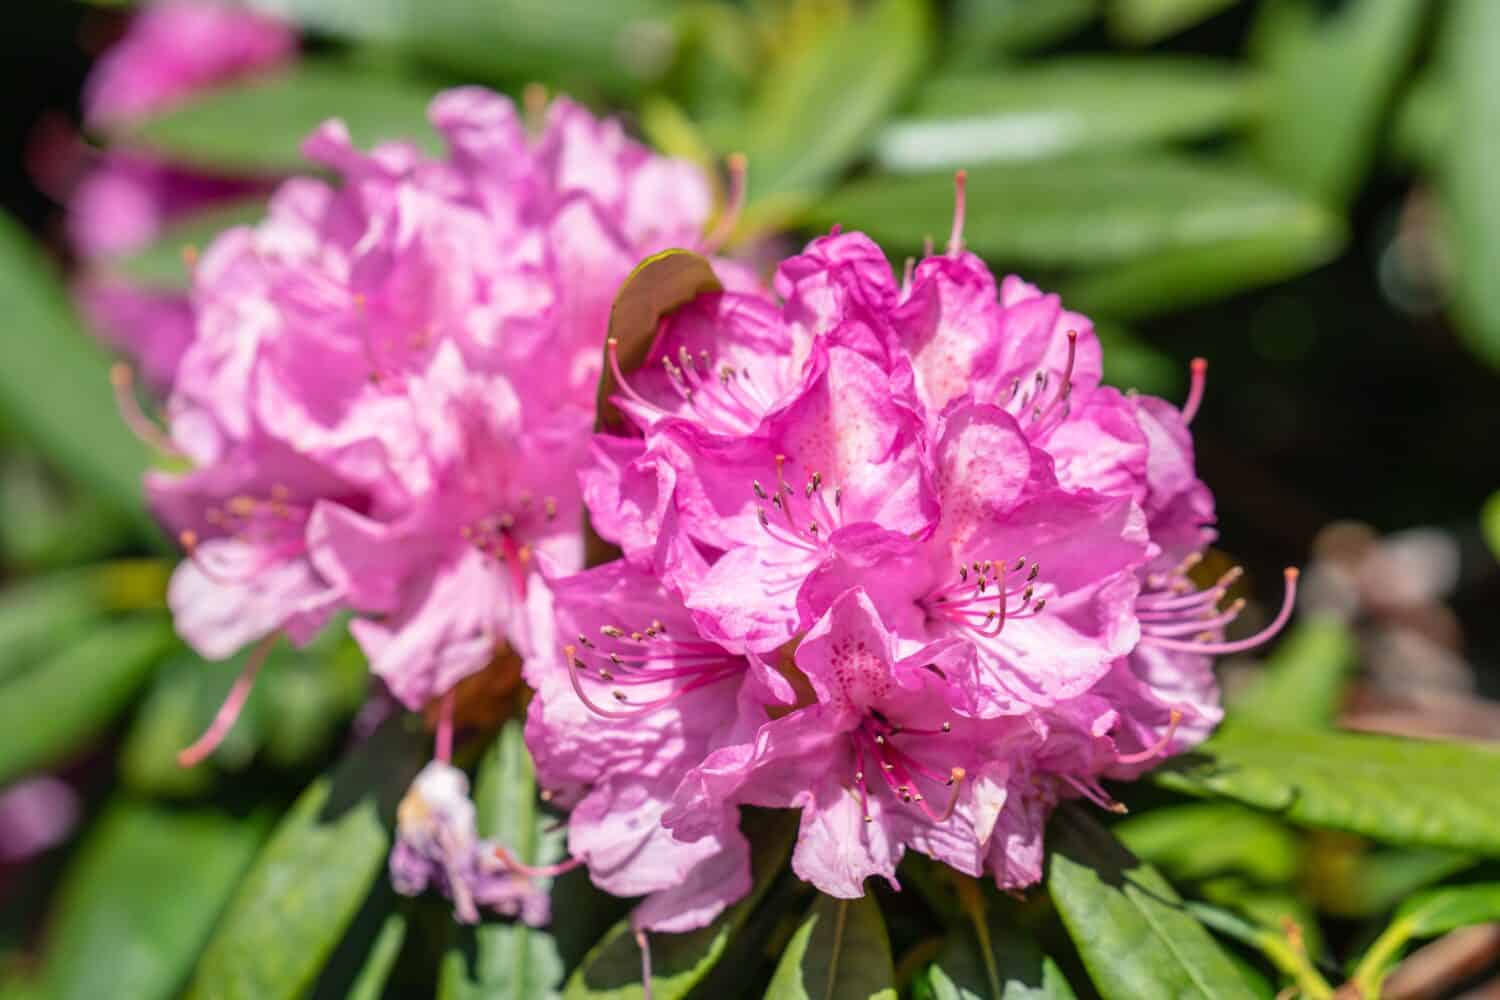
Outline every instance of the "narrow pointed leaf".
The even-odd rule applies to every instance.
[[[344,120],[357,144],[403,139],[418,142],[435,152],[436,140],[426,121],[426,107],[435,89],[404,82],[398,78],[332,63],[307,61],[295,69],[204,92],[201,96],[131,127],[119,140],[165,154],[175,161],[222,169],[237,174],[305,172],[310,166],[301,154],[302,143],[313,130],[331,117]]]
[[[1493,779],[1500,770],[1500,751],[1490,746],[1418,741],[1371,735],[1274,727],[1246,721],[1228,723],[1196,751],[1154,774],[1157,783],[1190,794],[1230,798],[1275,813],[1294,824],[1347,831],[1390,843],[1443,848],[1500,856],[1500,784]]]
[[[763,74],[764,83],[740,134],[749,160],[749,189],[753,199],[816,194],[866,149],[882,119],[902,100],[928,58],[932,28],[929,6],[919,0],[876,0],[843,29],[833,29],[816,45],[802,48],[794,62]]]
[[[653,1000],[680,1000],[708,976],[775,880],[785,869],[796,834],[795,815],[783,811],[746,813],[745,832],[752,842],[754,883],[751,893],[703,929],[682,934],[655,934],[650,937]],[[628,919],[617,923],[589,953],[568,981],[564,995],[569,1000],[640,1000],[644,995],[641,985],[641,958]]]
[[[395,911],[387,916],[368,954],[366,961],[352,985],[346,1000],[381,1000],[407,935],[408,923],[405,915]]]
[[[888,935],[875,898],[870,894],[851,900],[820,896],[787,945],[767,990],[766,1000],[895,1000],[894,971]]]
[[[1185,29],[1234,5],[1237,0],[1109,0],[1108,17],[1112,32],[1120,39],[1138,45],[1151,44]]]
[[[971,168],[993,162],[1022,162],[1144,146],[1165,141],[1194,139],[1223,131],[1251,117],[1259,99],[1253,76],[1228,64],[1203,59],[1074,57],[1022,67],[1004,67],[987,73],[940,77],[923,85],[910,111],[884,128],[875,143],[875,158],[879,165],[894,172],[944,168]]]
[[[1380,983],[1388,969],[1396,962],[1410,941],[1438,935],[1463,927],[1500,920],[1500,883],[1481,883],[1471,885],[1443,887],[1419,894],[1402,904],[1391,923],[1370,947],[1355,969],[1352,981],[1359,989],[1359,996],[1378,996]]]
[[[426,738],[404,731],[405,719],[396,719],[355,750],[332,774],[313,783],[284,818],[240,886],[201,958],[186,996],[191,1000],[293,1000],[311,988],[377,878],[383,878],[396,804],[428,753]]]
[[[565,968],[551,928],[533,929],[520,922],[488,920],[477,928],[460,931],[458,944],[444,956],[437,993],[441,1000],[542,1000],[559,996]],[[563,858],[566,833],[540,808],[532,766],[524,744],[521,721],[508,721],[480,764],[475,792],[480,835],[497,838],[524,863],[536,865],[554,864]],[[576,915],[565,911],[554,913],[554,919],[576,919]]]
[[[1500,90],[1500,5],[1484,0],[1453,0],[1447,7],[1443,56],[1453,95],[1453,116],[1456,126],[1447,137],[1437,174],[1454,255],[1454,308],[1461,330],[1473,351],[1493,365],[1500,366],[1500,284],[1493,280],[1493,263],[1500,258],[1500,178],[1493,167],[1500,158],[1500,104],[1494,97]]]
[[[1192,881],[1231,872],[1241,874],[1263,885],[1287,884],[1296,878],[1301,861],[1298,834],[1274,818],[1231,802],[1212,802],[1165,806],[1128,817],[1113,827],[1114,834],[1136,855],[1177,880]]]
[[[145,617],[99,625],[28,672],[0,687],[0,786],[28,772],[61,762],[109,724],[175,642],[167,620],[156,617]]]
[[[41,974],[42,994],[59,1000],[110,998],[114,1000],[162,1000],[177,995],[198,951],[268,827],[263,817],[244,818],[207,809],[175,810],[125,800],[111,804],[88,837],[62,884],[57,911],[48,933],[48,949]]]
[[[1302,618],[1279,645],[1253,683],[1235,699],[1232,708],[1235,719],[1253,719],[1276,725],[1290,726],[1327,727],[1333,720],[1341,702],[1345,680],[1356,663],[1357,649],[1355,637],[1346,624],[1332,616]]]
[[[968,247],[995,264],[1059,267],[1097,266],[1142,261],[1141,268],[1152,266],[1150,255],[1164,255],[1171,269],[1132,278],[1137,284],[1151,280],[1155,297],[1184,285],[1188,259],[1208,249],[1251,245],[1257,254],[1240,253],[1263,271],[1285,270],[1286,232],[1317,234],[1327,229],[1326,213],[1316,205],[1239,166],[1166,154],[1138,154],[1072,161],[985,166],[969,171],[965,241]],[[953,178],[949,172],[878,177],[850,184],[809,209],[807,223],[820,229],[837,223],[866,231],[893,253],[920,250],[925,237],[948,231],[953,211]],[[1203,265],[1201,273],[1218,273]]]
[[[1106,1000],[1132,1000],[1143,997],[1201,998],[1205,1000],[1238,1000],[1257,996],[1234,963],[1204,927],[1186,909],[1168,882],[1153,868],[1138,860],[1104,828],[1076,809],[1064,809],[1054,821],[1047,877],[1047,889],[1097,989]]]
[[[132,436],[118,416],[112,393],[107,355],[85,331],[64,290],[60,277],[45,263],[28,235],[7,215],[0,212],[0,302],[5,302],[6,316],[0,339],[0,356],[5,357],[6,371],[0,382],[0,410],[7,421],[41,450],[58,468],[129,516],[143,536],[156,537],[154,526],[139,499],[141,477],[151,460],[147,449]]]
[[[1425,0],[1352,0],[1332,6],[1315,0],[1274,0],[1261,9],[1252,48],[1268,75],[1268,109],[1255,138],[1255,149],[1265,166],[1296,188],[1339,204],[1356,191],[1373,158],[1379,130],[1396,86],[1411,61],[1428,6]]]
[[[1023,930],[992,913],[987,917],[988,957],[972,929],[967,927],[953,931],[938,958],[919,979],[917,995],[925,1000],[1076,1000],[1074,991],[1054,961],[1042,953],[1035,941]]]
[[[957,0],[953,5],[948,42],[952,50],[946,61],[947,65],[979,65],[996,55],[1013,55],[1044,47],[1066,37],[1085,25],[1096,13],[1099,6],[1098,0],[1050,0],[1044,4],[1031,0]]]

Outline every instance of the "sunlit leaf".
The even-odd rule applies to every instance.
[[[766,993],[766,1000],[895,1000],[894,973],[889,940],[876,898],[867,895],[853,900],[821,896],[788,942]]]
[[[400,78],[327,62],[308,61],[294,69],[211,90],[168,111],[130,126],[120,139],[170,156],[177,161],[222,169],[235,174],[305,172],[311,167],[301,154],[301,145],[312,131],[331,117],[345,121],[356,143],[367,146],[378,141],[411,140],[436,151],[436,139],[426,120],[426,106],[436,89],[404,82]],[[152,270],[169,273],[167,266],[157,262]]]
[[[284,818],[246,876],[203,953],[186,996],[191,1000],[290,1000],[301,996],[314,982],[385,866],[396,804],[428,753],[428,741],[404,730],[405,719],[391,721],[346,759],[332,775],[314,781]]]
[[[1460,328],[1474,351],[1494,365],[1500,365],[1500,284],[1493,280],[1493,263],[1500,258],[1500,177],[1494,168],[1500,160],[1500,104],[1494,97],[1500,90],[1500,5],[1485,0],[1453,0],[1447,7],[1444,53],[1445,68],[1452,85],[1454,121],[1460,125],[1447,138],[1438,174],[1454,256],[1454,305]]]
[[[1435,936],[1462,927],[1500,920],[1500,883],[1481,883],[1429,890],[1402,903],[1389,927],[1379,936],[1356,966],[1352,981],[1358,989],[1358,996],[1379,996],[1379,983],[1411,940]]]
[[[1049,0],[1040,4],[1034,0],[954,0],[948,35],[952,50],[947,59],[947,65],[977,65],[992,56],[1017,54],[1043,47],[1068,36],[1086,24],[1095,14],[1099,5],[1098,0]]]
[[[1268,76],[1267,110],[1255,138],[1255,149],[1264,165],[1298,189],[1338,204],[1354,194],[1373,157],[1379,128],[1396,86],[1412,57],[1428,5],[1424,0],[1348,0],[1333,6],[1316,0],[1272,0],[1260,9],[1251,49]]]
[[[143,533],[155,538],[155,530],[139,499],[141,477],[151,459],[145,447],[130,434],[117,413],[109,379],[109,359],[83,329],[58,276],[44,261],[29,237],[9,216],[0,212],[0,301],[5,303],[6,315],[2,333],[6,373],[0,381],[0,412],[18,430],[24,433],[57,467],[131,517]]]
[[[0,686],[0,786],[32,770],[61,762],[107,726],[175,641],[166,620],[154,616],[97,625],[32,669]]]
[[[1159,784],[1192,794],[1227,797],[1276,814],[1297,825],[1341,830],[1388,842],[1500,855],[1500,784],[1492,780],[1500,763],[1500,750],[1480,745],[1415,741],[1383,736],[1276,727],[1246,721],[1227,723],[1193,753],[1154,773]]]
[[[1201,998],[1205,1000],[1232,1000],[1257,997],[1236,966],[1204,927],[1186,910],[1170,885],[1155,869],[1137,859],[1103,828],[1078,810],[1062,810],[1053,823],[1046,886],[1096,988],[1106,1000],[1133,1000],[1144,997]]]
[[[64,879],[50,930],[41,981],[43,994],[56,1000],[93,1000],[104,997],[126,1000],[164,1000],[178,993],[194,959],[266,831],[264,817],[244,817],[209,809],[180,810],[123,800],[113,803],[96,824]]]
[[[1113,33],[1122,40],[1139,45],[1150,44],[1187,28],[1233,5],[1237,0],[1110,0],[1107,10],[1109,23]]]
[[[915,995],[919,1000],[1074,1000],[1075,992],[1054,961],[1043,954],[1034,940],[1022,929],[1006,922],[992,912],[986,922],[987,943],[981,944],[971,928],[960,928],[950,932],[947,942],[935,962],[918,977]]]
[[[1331,616],[1303,617],[1279,645],[1253,683],[1236,697],[1231,707],[1235,720],[1253,719],[1272,725],[1322,727],[1332,723],[1339,707],[1345,681],[1355,664],[1358,651],[1355,636],[1344,622]]]
[[[1075,57],[930,80],[919,90],[912,110],[881,129],[873,153],[880,166],[892,171],[972,167],[994,162],[1020,162],[1145,146],[1170,140],[1190,140],[1223,131],[1249,118],[1258,105],[1259,90],[1253,77],[1230,64],[1199,59]]]
[[[1273,818],[1234,803],[1191,803],[1157,808],[1127,818],[1114,826],[1114,833],[1134,854],[1178,880],[1190,881],[1235,871],[1264,884],[1287,884],[1295,878],[1301,860],[1297,835]]]

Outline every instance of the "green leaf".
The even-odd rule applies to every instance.
[[[1480,520],[1483,535],[1495,559],[1500,560],[1500,492],[1496,492],[1486,501],[1481,511]]]
[[[1454,307],[1461,331],[1474,351],[1494,365],[1500,365],[1500,284],[1493,280],[1492,264],[1500,257],[1500,180],[1493,166],[1500,161],[1500,103],[1493,98],[1500,89],[1500,6],[1487,0],[1452,0],[1447,9],[1443,60],[1452,88],[1453,117],[1458,125],[1447,138],[1438,176],[1454,258]]]
[[[426,105],[435,91],[391,76],[328,62],[306,61],[294,69],[211,90],[168,111],[130,126],[119,138],[182,162],[228,171],[232,174],[305,172],[310,166],[301,154],[302,143],[322,122],[335,117],[345,121],[356,143],[366,147],[378,141],[408,139],[435,151],[438,143],[426,122]]]
[[[1308,891],[1319,909],[1339,917],[1362,919],[1383,914],[1418,891],[1474,866],[1478,862],[1474,856],[1439,850],[1396,848],[1368,850],[1366,843],[1336,834],[1317,842],[1310,853]]]
[[[1391,128],[1390,145],[1397,159],[1408,165],[1415,165],[1426,171],[1436,171],[1446,152],[1446,146],[1455,126],[1452,88],[1443,74],[1429,70],[1413,82],[1399,102]]]
[[[951,932],[938,958],[918,980],[917,996],[926,1000],[1075,1000],[1075,993],[1053,960],[1043,954],[1033,939],[1021,929],[991,913],[987,917],[988,956],[971,928],[957,929]]]
[[[1047,876],[1049,893],[1093,981],[1105,1000],[1131,1000],[1142,997],[1203,998],[1207,1000],[1231,1000],[1256,996],[1234,964],[1201,924],[1186,910],[1172,888],[1155,869],[1139,861],[1104,829],[1077,809],[1063,809],[1054,822]]]
[[[1175,247],[1100,271],[1080,275],[1063,284],[1062,293],[1072,307],[1122,320],[1134,320],[1184,309],[1258,287],[1273,284],[1315,268],[1336,256],[1347,238],[1342,220],[1320,207],[1304,202],[1298,209],[1287,212],[1279,226],[1260,228],[1250,235],[1206,243],[1195,249]]]
[[[1381,122],[1418,42],[1427,0],[1351,0],[1332,6],[1317,0],[1274,0],[1262,7],[1252,41],[1252,52],[1268,74],[1268,107],[1253,144],[1261,162],[1295,188],[1336,204],[1346,201],[1355,193],[1373,158]]]
[[[470,0],[259,0],[258,6],[280,13],[317,33],[338,36],[403,53],[467,79],[528,82],[536,80],[599,88],[616,95],[633,94],[660,77],[671,64],[677,40],[669,6],[660,0],[489,0],[478,5]]]
[[[1184,381],[1184,366],[1158,350],[1145,340],[1122,328],[1105,321],[1095,321],[1095,331],[1100,341],[1103,354],[1103,378],[1106,383],[1125,389],[1134,389],[1166,398],[1177,396],[1182,392]]]
[[[146,1000],[176,996],[194,958],[266,831],[262,816],[248,819],[210,810],[172,810],[124,799],[109,806],[89,835],[62,883],[41,977],[42,995],[54,998]]]
[[[887,932],[875,896],[868,894],[852,900],[821,896],[789,941],[766,992],[767,1000],[895,1000],[894,971]]]
[[[1032,0],[955,0],[947,41],[950,49],[945,65],[974,65],[984,62],[991,55],[1017,54],[1044,47],[1073,33],[1092,19],[1098,9],[1098,0],[1050,0],[1044,4]]]
[[[1166,141],[1195,139],[1221,132],[1249,118],[1259,104],[1254,78],[1226,62],[1181,58],[1071,57],[977,74],[941,77],[924,84],[910,113],[885,126],[876,140],[874,154],[878,165],[895,172],[1050,159],[1095,152],[1142,147]]]
[[[564,964],[551,929],[533,929],[518,921],[488,922],[461,935],[458,946],[450,949],[442,963],[438,992],[439,1000],[534,1000],[558,997],[564,976]],[[532,764],[524,744],[522,722],[509,720],[480,763],[475,793],[480,835],[497,839],[528,865],[550,865],[562,859],[566,837],[562,829],[551,830],[554,821],[539,806]],[[573,915],[558,913],[564,920]]]
[[[33,669],[0,687],[0,786],[28,772],[60,762],[108,725],[175,641],[168,623],[163,618],[149,617],[100,625]]]
[[[1392,923],[1372,944],[1356,967],[1351,980],[1358,989],[1357,996],[1379,997],[1379,984],[1411,939],[1436,936],[1461,927],[1500,920],[1500,883],[1482,883],[1431,890],[1410,899],[1399,908]]]
[[[1500,855],[1500,785],[1493,779],[1500,765],[1500,751],[1480,745],[1415,741],[1381,736],[1276,727],[1250,722],[1230,721],[1193,753],[1154,773],[1155,780],[1166,787],[1196,795],[1225,797],[1277,814],[1297,825],[1341,830],[1388,842]]]
[[[1136,262],[1136,270],[1169,267],[1168,274],[1150,273],[1157,295],[1168,277],[1179,286],[1217,272],[1206,265],[1188,274],[1185,261],[1225,248],[1252,245],[1264,260],[1236,260],[1236,268],[1258,262],[1263,270],[1287,261],[1287,231],[1303,242],[1308,231],[1325,234],[1330,225],[1324,210],[1241,167],[1166,153],[1071,161],[987,166],[969,171],[965,244],[992,263],[1055,267],[1077,267]],[[947,173],[877,177],[851,184],[811,208],[806,221],[818,229],[840,224],[866,231],[893,252],[918,250],[927,236],[948,231],[953,211],[953,176]]]
[[[303,996],[315,980],[385,866],[396,804],[430,751],[425,737],[404,731],[406,720],[397,718],[352,752],[331,776],[315,780],[286,815],[238,889],[231,904],[202,955],[186,996],[191,1000],[289,1000]]]
[[[1280,930],[1264,923],[1246,919],[1234,913],[1203,903],[1187,903],[1188,910],[1206,926],[1223,935],[1260,951],[1274,966],[1295,983],[1298,991],[1297,995],[1315,1000],[1332,997],[1332,989],[1313,964],[1308,952],[1299,948]]]
[[[394,912],[387,915],[364,963],[345,1000],[381,1000],[407,934],[407,919],[403,913]]]
[[[1237,0],[1112,0],[1108,9],[1108,20],[1113,34],[1122,40],[1137,45],[1151,44],[1187,28],[1232,6]]]
[[[71,571],[33,578],[0,592],[0,682],[25,672],[36,665],[38,660],[68,641],[86,626],[102,617],[105,611],[94,574],[87,571]]]
[[[185,220],[166,227],[153,243],[141,250],[105,261],[102,266],[118,273],[131,282],[155,288],[184,289],[189,286],[191,273],[183,254],[207,248],[220,233],[232,227],[255,224],[266,216],[266,203],[263,197],[239,201],[196,214]]]
[[[1114,825],[1113,832],[1135,855],[1160,868],[1177,881],[1192,881],[1229,872],[1237,872],[1265,885],[1290,883],[1297,875],[1300,862],[1298,835],[1276,820],[1234,803],[1214,802],[1160,807],[1130,817]]]
[[[899,103],[927,61],[933,28],[927,4],[919,0],[876,0],[854,22],[831,27],[818,44],[801,47],[791,64],[769,67],[761,74],[764,82],[739,133],[749,160],[749,189],[752,200],[817,194],[856,158],[863,153],[882,120]]]
[[[0,381],[0,408],[9,424],[27,436],[57,467],[131,517],[144,536],[158,537],[140,499],[140,481],[150,459],[146,448],[129,433],[115,409],[106,354],[83,329],[58,276],[43,260],[27,234],[8,214],[0,213],[0,300],[7,307],[3,338],[6,374]]]
[[[61,481],[38,454],[18,451],[0,457],[0,560],[13,570],[44,571],[96,561],[129,547],[132,541],[133,520],[99,497],[79,489],[75,483]]]
[[[742,825],[753,846],[752,861],[754,884],[751,893],[703,929],[682,934],[655,934],[650,936],[653,1000],[680,1000],[708,975],[779,874],[784,871],[796,834],[795,813],[747,811]],[[567,1000],[639,1000],[644,996],[641,984],[641,957],[628,919],[617,923],[589,953],[568,981],[564,995]]]
[[[1358,650],[1355,637],[1345,623],[1332,616],[1303,617],[1276,649],[1252,684],[1232,701],[1231,710],[1236,720],[1252,720],[1289,727],[1327,727],[1333,722],[1340,704],[1346,679],[1355,665]]]

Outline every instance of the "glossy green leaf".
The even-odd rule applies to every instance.
[[[131,518],[101,498],[59,478],[39,455],[16,451],[0,458],[0,560],[14,570],[42,572],[99,560],[131,546],[133,527]]]
[[[102,617],[105,611],[94,575],[87,571],[74,571],[33,578],[0,592],[0,683],[33,668],[48,655],[78,635],[86,626]]]
[[[746,835],[751,840],[754,883],[751,893],[703,929],[682,934],[651,934],[652,1000],[680,1000],[705,978],[723,956],[732,939],[745,924],[777,876],[785,870],[796,835],[796,815],[785,812],[749,812],[743,822]],[[587,955],[566,984],[565,1000],[637,1000],[643,997],[641,956],[628,919],[617,923]]]
[[[1268,107],[1253,144],[1261,162],[1295,188],[1338,204],[1354,195],[1373,158],[1380,127],[1397,84],[1409,64],[1423,25],[1426,0],[1351,0],[1332,6],[1316,0],[1273,0],[1261,9],[1251,48],[1268,75]]]
[[[151,460],[146,448],[129,433],[115,409],[106,354],[84,330],[66,294],[60,277],[43,259],[28,235],[7,215],[0,212],[0,302],[5,302],[6,316],[0,338],[7,371],[0,381],[0,410],[11,425],[30,439],[57,467],[131,517],[142,533],[156,538],[155,529],[139,499],[141,477]]]
[[[1493,779],[1500,765],[1500,750],[1481,745],[1414,741],[1382,736],[1274,727],[1246,721],[1227,723],[1195,752],[1154,773],[1157,783],[1191,794],[1230,798],[1277,814],[1298,825],[1341,830],[1388,842],[1500,855],[1500,784]]]
[[[1452,87],[1455,128],[1445,144],[1438,175],[1454,261],[1454,307],[1462,333],[1475,353],[1500,367],[1500,283],[1494,282],[1493,265],[1500,256],[1500,179],[1494,167],[1500,160],[1500,104],[1494,97],[1500,90],[1500,5],[1484,0],[1453,0],[1447,7],[1444,52],[1445,68]]]
[[[766,1000],[896,1000],[890,944],[883,919],[873,894],[850,900],[820,896],[787,945],[766,992]]]
[[[1204,244],[1198,248],[1175,247],[1101,270],[1081,274],[1063,284],[1061,290],[1071,307],[1121,320],[1135,320],[1184,309],[1255,288],[1270,285],[1318,267],[1341,251],[1346,235],[1342,220],[1316,205],[1304,202],[1298,210],[1288,212],[1280,226],[1258,229],[1254,234]]]
[[[945,65],[976,65],[995,55],[1012,55],[1040,48],[1065,38],[1085,25],[1097,12],[1099,0],[1050,0],[1040,3],[1030,0],[954,0],[948,40],[951,49],[945,61]]]
[[[185,254],[206,249],[221,232],[232,227],[256,223],[266,216],[266,201],[255,197],[196,214],[183,221],[167,227],[150,245],[139,251],[105,261],[103,266],[136,283],[155,288],[187,288],[190,282],[190,268],[185,259]]]
[[[615,94],[631,94],[659,78],[671,63],[677,40],[670,8],[661,0],[488,0],[480,5],[469,0],[255,0],[257,7],[276,12],[315,31],[402,53],[467,79],[520,82],[539,80],[566,84],[570,90],[600,88]]]
[[[1157,153],[1073,161],[988,166],[969,171],[965,244],[992,264],[1071,267],[1133,263],[1136,285],[1150,277],[1156,296],[1166,293],[1162,285],[1175,283],[1174,293],[1193,280],[1218,273],[1210,264],[1200,264],[1195,274],[1187,271],[1188,262],[1227,249],[1237,252],[1236,271],[1253,262],[1264,272],[1286,269],[1289,247],[1326,233],[1331,225],[1323,209],[1238,166]],[[881,176],[853,183],[809,209],[808,223],[817,229],[839,224],[866,231],[893,253],[918,250],[927,236],[947,233],[953,213],[953,176],[946,173]],[[1242,244],[1256,248],[1258,257],[1238,248]]]
[[[1250,919],[1212,905],[1194,902],[1186,905],[1190,912],[1204,925],[1225,936],[1259,951],[1284,975],[1295,983],[1300,996],[1311,998],[1330,998],[1333,993],[1330,986],[1313,964],[1308,952],[1295,946],[1280,927]],[[1305,925],[1316,928],[1315,922]]]
[[[1427,891],[1403,903],[1389,926],[1373,943],[1355,968],[1352,981],[1359,989],[1358,996],[1379,997],[1379,985],[1385,974],[1411,940],[1435,936],[1462,927],[1500,920],[1500,883],[1483,883],[1463,886],[1450,886]]]
[[[1336,835],[1318,843],[1310,858],[1307,890],[1319,909],[1339,917],[1365,919],[1385,913],[1415,893],[1475,865],[1479,861],[1472,855],[1432,849],[1394,848],[1369,849],[1364,842]]]
[[[816,194],[866,149],[883,119],[902,100],[927,61],[933,28],[928,5],[920,0],[876,0],[849,24],[831,28],[819,44],[802,47],[789,65],[770,67],[762,76],[763,84],[738,135],[749,158],[749,188],[752,199]]]
[[[461,935],[459,943],[444,956],[437,995],[442,1000],[541,1000],[558,996],[564,979],[564,964],[551,928],[533,929],[518,921],[488,922]],[[475,793],[480,835],[496,838],[525,863],[535,865],[553,864],[563,858],[566,833],[540,808],[533,770],[524,742],[521,721],[509,720],[480,763]]]
[[[942,951],[934,963],[917,978],[914,992],[918,1000],[1075,1000],[1074,991],[1054,961],[1043,953],[1027,932],[991,913],[986,922],[987,943],[979,943],[973,930],[967,927],[951,931]]]
[[[32,770],[59,763],[107,726],[175,642],[169,624],[162,618],[147,617],[99,625],[31,670],[0,687],[0,786]]]
[[[1237,804],[1214,802],[1160,807],[1127,818],[1114,826],[1114,834],[1136,855],[1177,880],[1192,881],[1232,871],[1264,884],[1286,884],[1296,877],[1301,857],[1297,835],[1277,820]]]
[[[1112,32],[1120,39],[1135,44],[1151,44],[1187,28],[1232,6],[1237,0],[1109,0],[1108,19]]]
[[[366,960],[347,995],[346,1000],[381,1000],[408,931],[408,921],[404,914],[395,911],[386,917],[369,952]]]
[[[436,140],[426,121],[426,107],[435,89],[404,82],[395,77],[331,63],[308,61],[290,70],[207,91],[203,95],[130,127],[120,138],[183,162],[223,169],[235,174],[306,172],[311,165],[301,155],[302,142],[324,121],[337,117],[346,123],[356,143],[366,147],[378,141],[407,139],[437,150]]]
[[[1400,99],[1390,131],[1390,145],[1396,157],[1405,163],[1419,166],[1424,170],[1435,171],[1441,162],[1455,125],[1452,88],[1444,75],[1438,72],[1427,72],[1410,85]]]
[[[264,818],[236,816],[212,810],[174,810],[126,800],[113,803],[92,830],[62,884],[56,913],[50,927],[41,982],[43,994],[56,1000],[110,998],[114,1000],[161,1000],[177,995],[197,953],[265,833]]]
[[[318,779],[303,794],[283,820],[245,878],[202,955],[186,996],[191,1000],[291,1000],[302,996],[315,980],[386,864],[396,804],[430,751],[425,737],[405,730],[406,719],[394,719],[354,751],[330,776]]]
[[[883,128],[876,141],[874,155],[878,165],[895,172],[943,168],[971,168],[988,163],[1031,161],[1145,146],[1166,141],[1194,139],[1222,132],[1249,118],[1257,106],[1259,93],[1252,76],[1229,63],[1177,57],[1143,58],[1073,57],[993,70],[989,73],[939,77],[923,85],[910,112]]]
[[[1331,616],[1302,617],[1279,644],[1251,685],[1234,699],[1231,708],[1236,720],[1258,720],[1271,725],[1325,727],[1332,723],[1341,702],[1345,682],[1356,663],[1358,649],[1355,637],[1345,622]]]
[[[1097,989],[1106,1000],[1132,1000],[1143,997],[1200,998],[1204,1000],[1233,1000],[1257,996],[1236,966],[1204,927],[1187,911],[1168,882],[1155,869],[1138,860],[1107,831],[1077,809],[1063,809],[1054,821],[1051,836],[1052,851],[1046,876],[1049,893]]]
[[[1490,497],[1483,506],[1480,516],[1481,529],[1484,537],[1495,559],[1500,560],[1500,491]]]

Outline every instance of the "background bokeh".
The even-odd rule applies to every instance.
[[[79,95],[92,63],[126,28],[128,5],[28,0],[9,9],[0,54],[0,610],[0,900],[0,995],[170,996],[183,984],[226,893],[276,816],[343,747],[366,688],[358,657],[337,642],[279,659],[246,722],[208,766],[179,772],[171,755],[203,726],[237,668],[199,663],[169,637],[160,597],[172,550],[150,525],[132,486],[146,459],[115,418],[105,352],[69,295],[100,276],[166,290],[186,284],[180,252],[256,206],[243,195],[207,218],[180,215],[130,245],[100,252],[67,235],[79,183],[108,150],[130,149],[233,177],[268,179],[299,170],[298,140],[326,116],[347,117],[357,140],[430,136],[422,117],[426,98],[441,86],[477,81],[518,95],[535,83],[620,113],[637,135],[721,174],[726,153],[748,154],[751,197],[734,247],[766,262],[834,223],[870,231],[899,260],[949,228],[954,169],[969,171],[968,244],[998,271],[1017,271],[1095,318],[1105,339],[1108,380],[1180,400],[1190,358],[1209,358],[1208,395],[1194,427],[1201,473],[1217,493],[1224,558],[1247,566],[1247,596],[1274,603],[1282,565],[1307,567],[1302,630],[1273,651],[1284,668],[1329,676],[1337,725],[1411,735],[1500,740],[1500,290],[1500,4],[1487,0],[695,0],[261,0],[253,5],[297,25],[301,52],[282,72],[209,90],[167,112],[106,129],[83,129]],[[1382,860],[1357,840],[1314,836],[1294,842],[1299,860],[1277,877],[1284,897],[1338,948],[1369,935],[1364,922],[1414,887],[1465,869],[1464,859],[1438,854]],[[438,939],[405,945],[391,995],[422,995],[425,961],[446,946]],[[148,893],[172,897],[191,879],[198,890],[140,911],[117,901]],[[1262,669],[1249,661],[1225,666],[1231,696]],[[135,928],[131,956],[114,947],[120,921]]]

